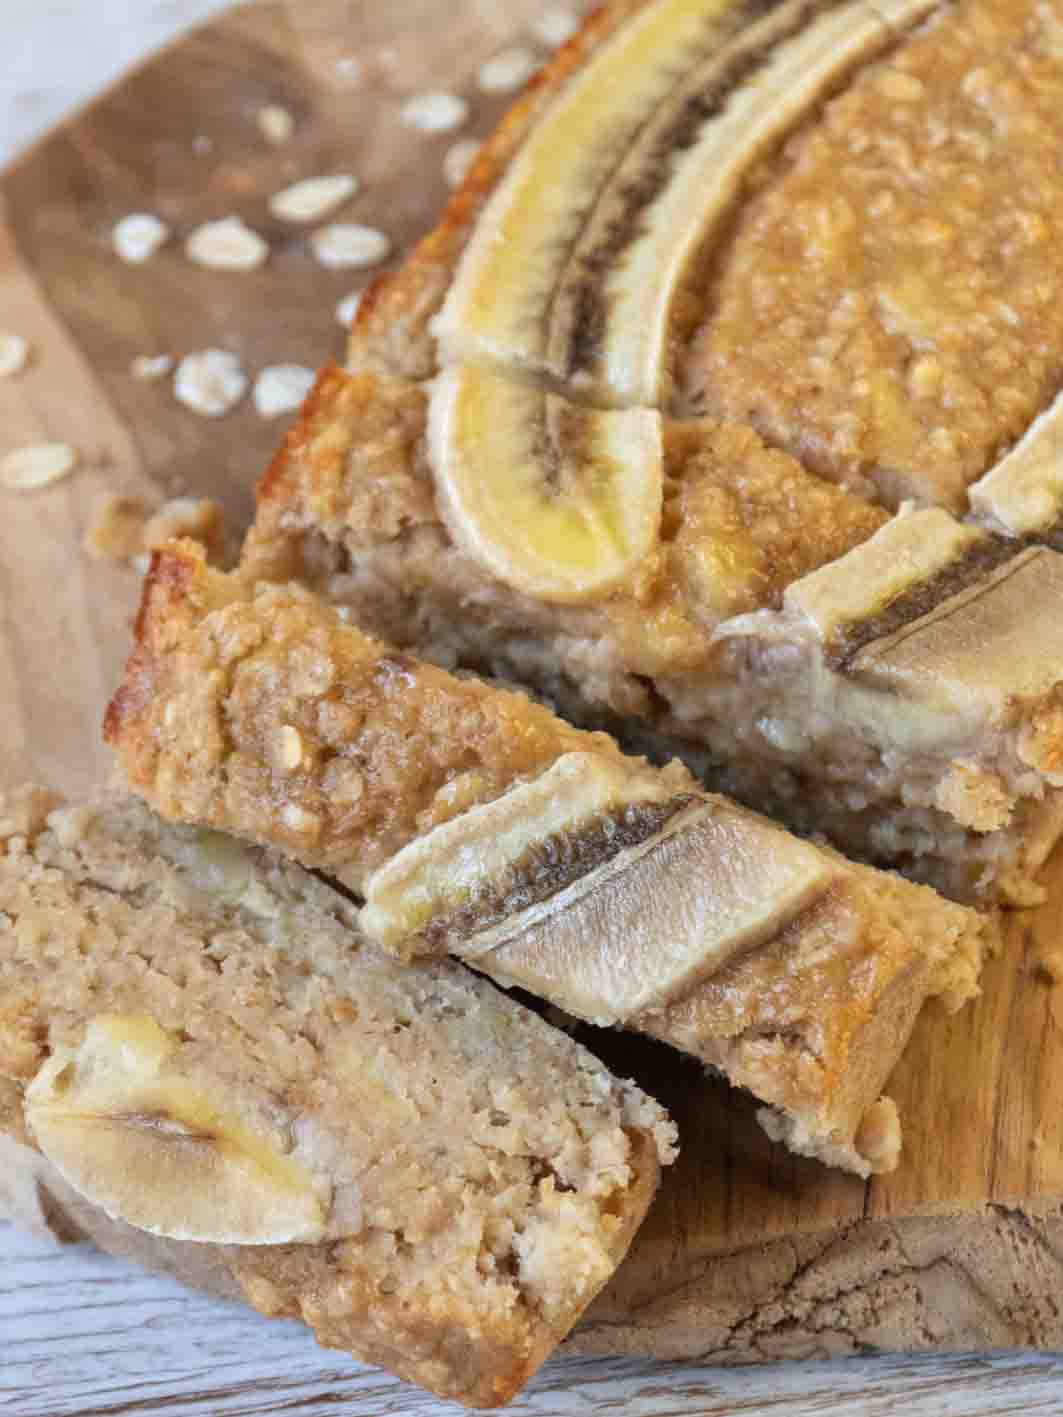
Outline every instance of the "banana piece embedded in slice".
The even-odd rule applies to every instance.
[[[732,958],[770,938],[829,888],[839,870],[824,853],[732,804],[694,791],[676,791],[659,773],[591,753],[570,753],[536,779],[433,830],[397,854],[371,878],[360,923],[370,936],[394,951],[419,933],[422,946],[450,952],[505,984],[515,983],[580,1017],[602,1024],[622,1021],[680,998]]]
[[[575,603],[599,598],[624,583],[656,543],[663,497],[663,445],[660,415],[648,410],[599,411],[574,404],[525,383],[473,366],[447,369],[434,381],[429,408],[428,451],[443,516],[455,541],[494,576],[527,595],[546,602]]]
[[[552,897],[571,884],[615,867],[616,857],[632,847],[644,847],[691,799],[691,792],[679,793],[658,770],[638,767],[626,759],[587,752],[569,752],[532,781],[516,785],[498,799],[465,812],[410,843],[370,876],[359,922],[368,936],[389,949],[399,949],[416,937],[420,951],[444,954],[454,947],[468,957],[471,938]]]
[[[644,1020],[682,998],[734,959],[770,941],[829,891],[845,870],[823,852],[724,799],[700,797],[689,804],[642,848],[620,855],[612,869],[581,882],[454,952],[504,986],[520,986],[579,1017],[602,1026]]]
[[[486,359],[536,372],[544,367],[548,303],[570,249],[607,181],[642,125],[683,76],[763,10],[763,0],[657,0],[647,5],[596,51],[537,122],[480,217],[458,267],[457,274],[433,329],[448,359]]]
[[[1035,420],[1022,438],[1000,462],[968,490],[973,515],[988,526],[1007,535],[1040,541],[1063,550],[1063,394]]]
[[[73,1188],[113,1217],[145,1231],[179,1240],[258,1245],[316,1241],[324,1237],[329,1200],[321,1183],[297,1160],[280,1149],[277,1139],[259,1134],[205,1091],[202,1080],[191,1081],[180,1071],[177,1041],[148,1016],[101,1015],[90,1022],[80,1048],[55,1052],[26,1090],[26,1118],[35,1142]]]

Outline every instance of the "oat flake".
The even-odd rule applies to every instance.
[[[193,411],[207,417],[218,417],[230,411],[240,400],[247,390],[248,380],[237,356],[228,351],[212,348],[184,356],[177,368],[174,379],[174,392],[177,399]]]
[[[535,55],[526,48],[514,48],[502,52],[482,65],[478,74],[479,87],[486,93],[504,93],[513,91],[523,85],[538,66]]]
[[[241,270],[257,268],[265,262],[269,253],[268,243],[258,234],[250,228],[236,215],[204,224],[191,233],[185,244],[185,251],[188,258],[196,264],[213,269]]]
[[[14,449],[0,459],[0,486],[7,490],[20,491],[36,490],[52,485],[73,471],[77,463],[77,452],[71,445],[63,443],[46,443]]]
[[[314,371],[308,367],[294,364],[280,364],[264,368],[257,377],[253,391],[254,403],[259,414],[267,418],[298,410],[311,388],[315,379]]]
[[[170,371],[173,366],[173,360],[171,356],[164,354],[153,356],[143,355],[135,356],[130,365],[130,372],[133,378],[139,381],[149,381],[159,379]]]
[[[550,6],[541,13],[532,24],[532,30],[541,43],[550,48],[557,48],[569,40],[576,32],[579,26],[579,22],[575,14],[569,9],[563,6]]]
[[[278,105],[266,105],[259,110],[256,116],[259,129],[264,138],[272,144],[281,144],[287,142],[294,132],[294,119],[288,110]]]
[[[340,325],[348,329],[352,327],[364,294],[364,290],[358,290],[343,298],[336,306],[336,318]]]
[[[112,233],[112,243],[116,252],[123,261],[132,264],[143,264],[168,240],[171,228],[159,218],[150,213],[135,213],[122,218],[114,227]]]
[[[427,133],[435,133],[452,131],[460,127],[468,118],[468,104],[462,97],[451,93],[439,91],[422,94],[409,99],[401,110],[401,118],[407,125]]]
[[[379,230],[355,223],[336,223],[321,228],[310,237],[313,253],[321,264],[330,268],[362,268],[374,265],[384,260],[391,251],[391,240]]]
[[[461,185],[472,163],[478,154],[481,145],[477,140],[465,139],[453,144],[445,155],[443,165],[445,179],[450,187],[455,188]]]
[[[19,372],[26,366],[29,354],[29,345],[25,338],[17,334],[4,332],[0,334],[0,378],[10,377]]]
[[[356,178],[348,173],[304,179],[276,193],[270,198],[269,207],[273,215],[286,221],[303,222],[318,220],[328,215],[356,193],[359,185]]]

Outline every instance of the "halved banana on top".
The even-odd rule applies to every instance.
[[[435,327],[445,359],[477,360],[568,383],[609,406],[660,405],[666,394],[668,344],[683,285],[755,162],[860,63],[886,46],[898,24],[912,24],[933,9],[938,0],[894,0],[886,17],[866,0],[789,0],[764,18],[764,5],[748,0],[661,0],[623,28],[543,116],[489,202],[469,242]]]
[[[234,1244],[272,1244],[316,1241],[324,1237],[330,1200],[327,1189],[299,1160],[285,1152],[282,1141],[238,1115],[199,1078],[189,1077],[180,1063],[177,1040],[148,1016],[101,1015],[90,1022],[83,1042],[77,1050],[56,1050],[26,1091],[26,1121],[40,1149],[75,1190],[116,1218],[143,1230],[173,1239]]]
[[[606,412],[579,406],[529,385],[474,366],[447,369],[436,379],[429,404],[428,447],[442,513],[454,540],[499,580],[541,601],[572,604],[602,596],[625,582],[656,543],[663,498],[663,445],[660,416],[648,410]]]

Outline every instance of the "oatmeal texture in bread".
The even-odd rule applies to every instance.
[[[400,955],[447,949],[505,985],[516,984],[584,1019],[648,1031],[719,1069],[774,1110],[773,1128],[799,1150],[865,1174],[882,1159],[862,1154],[856,1139],[927,997],[939,994],[953,1008],[973,994],[989,927],[981,917],[902,880],[849,864],[727,801],[700,793],[682,768],[659,770],[623,756],[609,740],[566,729],[554,760],[529,774],[523,756],[509,759],[510,779],[479,795],[433,786],[449,811],[412,811],[422,792],[423,753],[389,755],[373,714],[344,719],[344,732],[323,739],[314,724],[335,721],[335,706],[372,702],[391,654],[305,589],[212,572],[192,543],[177,543],[158,554],[146,588],[128,673],[109,710],[107,729],[131,786],[166,816],[236,831],[354,883],[366,900],[359,922],[378,941]],[[372,776],[377,742],[383,742],[389,794],[406,801],[403,832],[376,830],[372,811],[347,811],[329,784],[354,762],[360,777]],[[400,688],[403,722],[419,722],[425,700],[471,690],[505,704],[512,696],[409,660]],[[442,764],[466,741],[462,721],[436,716],[432,751]],[[273,747],[279,724],[297,727],[305,756],[290,764]],[[299,675],[308,644],[331,668],[308,686]],[[218,645],[240,644],[222,679],[216,676]],[[239,688],[243,674],[257,683],[265,665],[269,678],[250,699]],[[455,785],[469,769],[462,756],[448,769]]]
[[[0,814],[0,1130],[14,1144],[43,1152],[42,1186],[59,1170],[82,1228],[110,1247],[244,1299],[266,1314],[302,1318],[319,1339],[469,1405],[489,1406],[509,1399],[564,1335],[622,1258],[656,1187],[659,1162],[673,1155],[674,1129],[658,1106],[631,1084],[616,1081],[588,1052],[476,976],[445,960],[403,968],[365,943],[342,896],[303,871],[215,833],[165,825],[135,798],[106,793],[72,805],[31,789],[4,799]]]
[[[895,507],[904,497],[963,511],[966,491],[1057,392],[1063,372],[1063,320],[1055,294],[1063,274],[1063,255],[1052,235],[1063,219],[1058,153],[1063,137],[1063,18],[1057,5],[1028,0],[958,0],[882,60],[870,65],[762,171],[704,297],[709,312],[682,367],[686,403],[720,417],[745,420],[818,472]]]
[[[826,832],[847,853],[902,869],[964,901],[1037,900],[1036,873],[1063,826],[1060,696],[1063,557],[961,525],[941,510],[894,518],[812,475],[747,429],[700,421],[665,424],[666,488],[659,543],[626,589],[584,605],[552,605],[503,585],[455,542],[436,500],[431,454],[424,438],[426,395],[412,383],[327,369],[260,486],[258,513],[242,553],[245,573],[254,578],[301,581],[349,612],[365,628],[438,661],[530,685],[576,722],[605,725],[651,756],[678,754],[716,786],[809,832]]]

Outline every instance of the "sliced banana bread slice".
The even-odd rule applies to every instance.
[[[401,954],[451,951],[502,982],[516,983],[586,1020],[649,1031],[717,1067],[777,1111],[767,1125],[801,1151],[864,1173],[896,1164],[896,1148],[872,1146],[864,1125],[928,995],[943,995],[953,1008],[974,992],[988,923],[972,911],[943,902],[930,891],[848,862],[721,798],[706,796],[678,764],[663,770],[622,755],[608,737],[574,730],[522,696],[450,674],[370,639],[302,586],[264,585],[209,569],[194,542],[170,544],[152,563],[126,677],[107,714],[107,731],[132,786],[166,817],[223,828],[287,851],[308,866],[326,870],[366,900],[360,924],[376,941]]]
[[[343,897],[302,870],[214,832],[164,825],[137,798],[107,794],[69,806],[36,789],[0,801],[0,1134],[46,1158],[36,1182],[52,1187],[74,1224],[109,1248],[246,1300],[266,1314],[302,1318],[320,1340],[471,1406],[492,1406],[511,1397],[562,1339],[625,1254],[673,1150],[674,1129],[660,1108],[633,1084],[617,1081],[582,1047],[466,969],[444,960],[403,967],[362,940]]]

